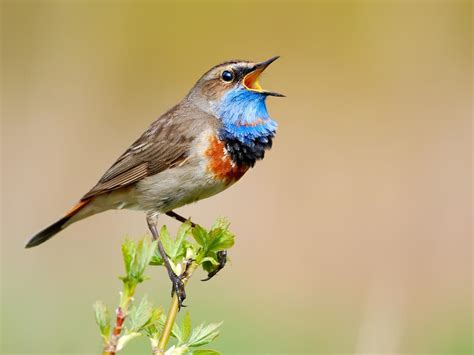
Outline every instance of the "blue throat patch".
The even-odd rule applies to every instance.
[[[219,139],[223,141],[234,162],[239,165],[253,166],[256,160],[263,159],[265,150],[271,148],[273,138],[276,132],[277,127],[277,123],[269,117],[265,102],[266,95],[243,88],[231,89],[227,94],[225,94],[219,103],[215,107],[216,115],[222,120],[223,125],[219,132]]]
[[[223,138],[227,137],[236,139],[245,144],[250,144],[257,139],[275,135],[277,123],[271,119],[268,113],[265,102],[266,96],[260,93],[251,91],[243,88],[240,88],[231,90],[223,96],[217,108],[217,115],[222,121],[224,125],[221,133]]]

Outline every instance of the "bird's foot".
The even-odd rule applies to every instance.
[[[219,271],[223,269],[226,264],[227,260],[227,250],[217,251],[217,257],[219,264],[214,270],[208,273],[208,277],[200,281],[207,281],[214,277]]]
[[[174,294],[176,294],[178,301],[178,309],[179,311],[182,307],[186,307],[183,303],[186,298],[186,294],[183,280],[184,278],[180,276],[176,275],[173,271],[173,273],[169,275],[172,283],[172,287],[171,296],[172,298]]]
[[[168,274],[172,283],[172,287],[171,298],[176,293],[178,300],[178,310],[182,307],[186,307],[186,305],[183,305],[183,302],[186,297],[184,282],[189,276],[189,269],[192,264],[195,260],[194,259],[185,260],[186,262],[183,273],[179,276],[173,272]]]
[[[178,310],[184,307],[183,302],[185,300],[186,296],[183,279],[185,279],[187,274],[188,268],[190,266],[187,262],[185,272],[180,276],[176,275],[172,267],[164,249],[162,242],[159,236],[156,224],[158,216],[155,214],[147,214],[147,221],[148,225],[153,237],[153,239],[157,241],[158,250],[162,258],[172,284],[171,298],[175,293],[178,300]]]

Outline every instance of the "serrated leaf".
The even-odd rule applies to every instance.
[[[201,324],[193,330],[187,344],[191,347],[195,347],[205,345],[209,343],[215,339],[219,334],[218,328],[222,325],[222,321],[221,323],[212,323],[205,326]]]
[[[190,347],[198,347],[204,345],[206,345],[213,341],[218,337],[219,333],[217,330],[216,332],[210,333],[207,336],[199,338],[192,343],[189,344]]]
[[[173,325],[171,333],[171,336],[176,337],[174,338],[180,339],[181,335],[180,329],[176,323],[176,321]],[[157,320],[157,325],[162,329],[163,329],[166,321],[166,316],[163,312],[160,316],[158,322]]]
[[[96,301],[93,306],[97,325],[99,326],[100,332],[105,341],[106,339],[107,341],[110,331],[110,315],[104,303],[100,301]]]
[[[150,265],[155,265],[159,266],[164,265],[164,261],[160,254],[156,254],[154,255],[153,255],[150,261]]]
[[[149,323],[153,313],[153,309],[152,305],[148,300],[146,294],[142,299],[140,303],[136,306],[131,307],[129,314],[129,327],[130,331],[134,332],[138,332],[145,326]]]
[[[151,241],[150,237],[146,237],[137,243],[137,246],[133,264],[134,270],[132,271],[136,276],[140,278],[143,274],[151,259],[153,255],[156,248],[156,241]]]
[[[161,331],[156,325],[157,324],[150,324],[143,329],[143,333],[151,340],[155,340],[158,339]]]
[[[224,230],[217,229],[212,231],[211,231],[210,235],[212,236],[211,242],[209,243],[208,248],[209,251],[216,251],[225,250],[231,248],[234,244],[234,236],[231,232]]]
[[[150,318],[150,323],[152,323],[154,324],[159,322],[163,313],[163,309],[160,307],[153,309],[152,314]]]
[[[162,332],[164,323],[161,321],[163,314],[163,310],[160,308],[154,308],[148,324],[143,328],[143,332],[151,339],[158,339],[161,332]]]
[[[141,240],[135,245],[135,250],[132,256],[132,262],[131,260],[130,270],[129,274],[131,278],[137,278],[137,277],[139,273],[139,259],[141,255],[143,246],[143,240]]]
[[[220,217],[218,218],[217,218],[211,229],[217,229],[228,230],[230,225],[230,223],[226,218]]]
[[[197,225],[193,228],[192,233],[192,234],[194,238],[198,244],[204,247],[207,245],[208,238],[208,234],[205,229],[200,226],[201,225]]]
[[[166,226],[164,225],[163,225],[160,232],[160,239],[162,243],[163,247],[165,251],[168,256],[171,254],[174,247],[174,243],[172,239],[171,239]]]
[[[156,241],[151,241],[150,237],[146,237],[136,243],[131,240],[125,240],[122,244],[122,250],[125,267],[127,275],[119,278],[124,282],[126,290],[133,290],[136,285],[144,280],[143,275],[147,266],[148,266],[156,248]]]
[[[131,340],[140,336],[141,336],[141,333],[136,332],[132,332],[121,336],[118,341],[117,344],[116,352],[118,352],[122,350],[127,343],[131,341]]]
[[[179,345],[183,344],[187,342],[191,334],[192,326],[191,320],[189,312],[186,312],[183,318],[181,325],[181,344],[179,344]]]
[[[191,353],[194,355],[221,355],[221,353],[217,351],[209,349],[197,349],[199,350],[195,350]]]
[[[127,239],[122,243],[122,252],[126,273],[128,274],[130,273],[131,265],[135,254],[136,246],[133,240]]]

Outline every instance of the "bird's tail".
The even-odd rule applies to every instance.
[[[86,206],[90,202],[90,198],[89,200],[82,200],[75,205],[65,216],[32,237],[28,242],[24,248],[29,248],[34,247],[43,243],[51,238],[62,230],[68,226],[77,219],[77,220],[81,219],[73,218],[76,214]]]

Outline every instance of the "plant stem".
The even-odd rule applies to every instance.
[[[117,344],[121,333],[125,317],[124,313],[121,307],[119,306],[116,311],[116,318],[115,325],[112,332],[109,340],[105,346],[104,348],[103,355],[115,355],[116,351]]]
[[[114,327],[110,336],[109,341],[105,345],[103,351],[103,355],[115,355],[117,348],[118,343],[123,327],[123,325],[128,314],[128,310],[133,298],[135,287],[128,288],[126,287],[122,296],[122,300],[116,311],[116,318]]]
[[[171,303],[170,308],[168,312],[163,330],[158,345],[156,353],[153,354],[157,354],[161,355],[165,353],[166,347],[167,344],[171,335],[172,329],[176,319],[178,312],[179,308],[178,299],[176,294],[174,294]],[[187,275],[183,282],[186,286],[187,281],[188,281],[192,274],[199,264],[197,262],[193,262],[189,267],[187,271]]]

